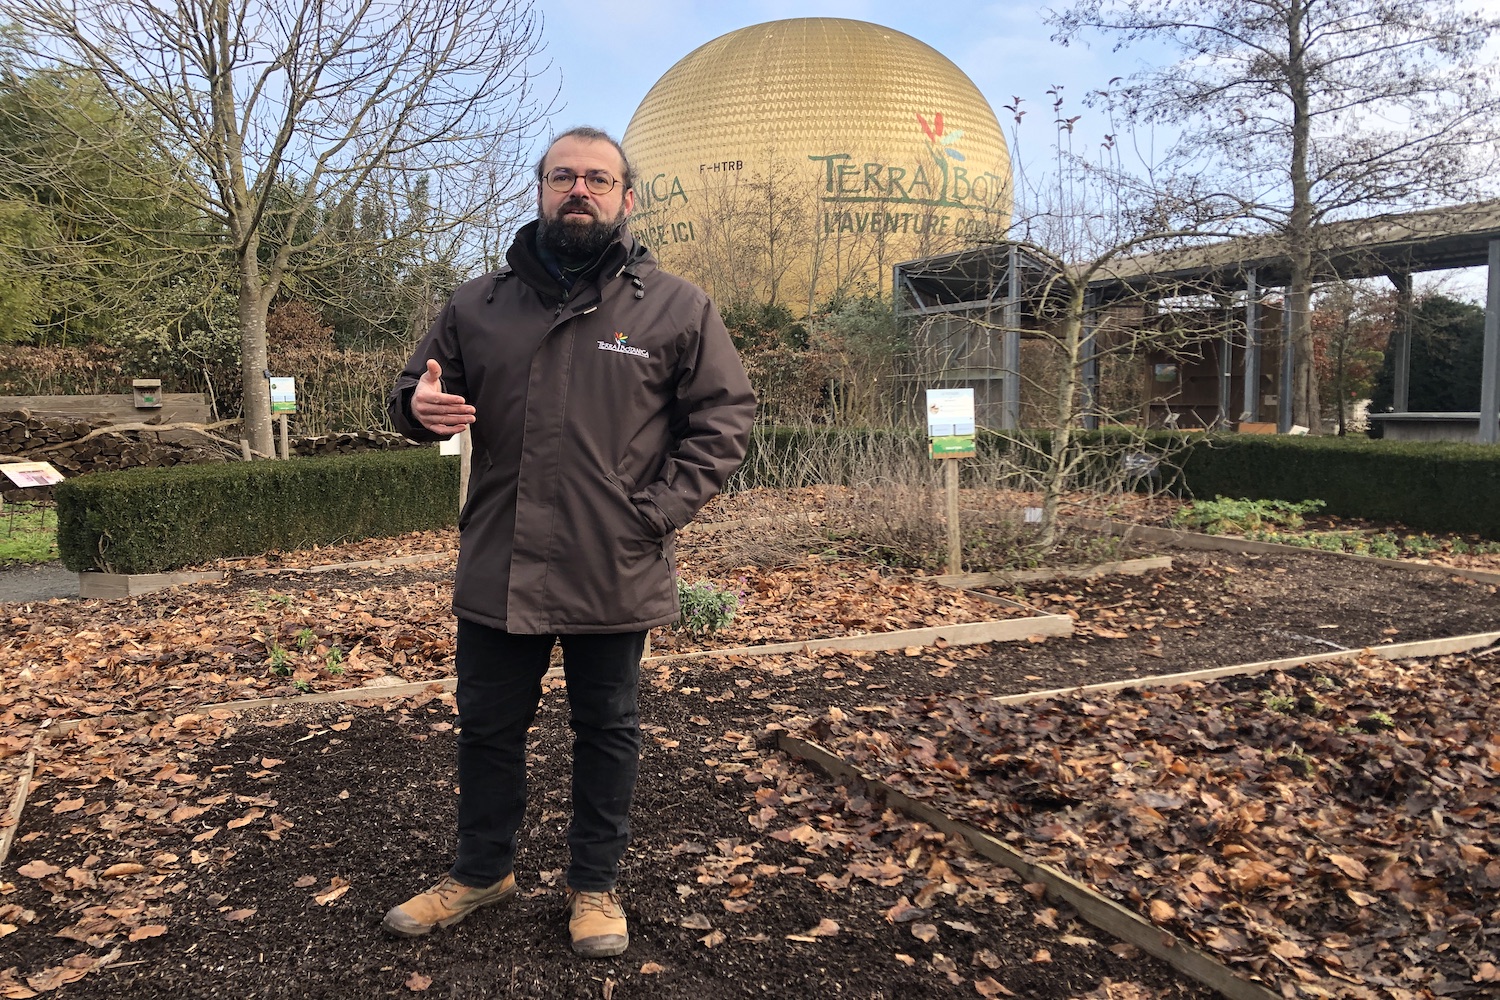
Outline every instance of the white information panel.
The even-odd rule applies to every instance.
[[[951,389],[926,389],[928,437],[966,436],[975,434],[975,405],[973,388],[955,388]]]

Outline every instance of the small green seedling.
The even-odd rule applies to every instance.
[[[1271,711],[1283,714],[1291,714],[1296,710],[1298,703],[1296,698],[1285,695],[1268,695],[1264,701],[1265,707]]]
[[[292,672],[287,660],[287,651],[277,643],[272,643],[269,652],[269,661],[272,672],[278,676],[288,676]]]

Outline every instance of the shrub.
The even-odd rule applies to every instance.
[[[426,448],[290,460],[138,469],[80,476],[56,486],[59,555],[67,569],[128,573],[161,572],[217,559],[381,537],[451,526],[457,522],[458,460]]]

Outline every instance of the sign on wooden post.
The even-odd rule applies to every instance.
[[[289,432],[288,428],[289,414],[296,413],[295,377],[270,377],[271,414],[279,421],[280,457],[284,460],[289,458]]]
[[[973,388],[926,389],[928,435],[930,440],[930,454],[933,459],[964,458],[975,456],[975,415],[974,392]]]
[[[956,460],[975,456],[975,417],[974,390],[970,388],[926,389],[926,406],[930,457],[947,461],[945,469],[947,538],[948,542],[948,573],[962,573],[962,550],[959,509],[959,466]]]

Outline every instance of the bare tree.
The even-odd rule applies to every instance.
[[[1026,337],[1036,349],[1018,374],[1023,391],[1039,401],[1027,426],[1047,432],[1044,439],[1019,434],[1011,442],[1017,458],[1000,466],[999,475],[1024,482],[1041,494],[1041,518],[1034,547],[1044,554],[1058,545],[1061,517],[1072,493],[1096,503],[1105,495],[1133,488],[1144,473],[1170,460],[1173,447],[1150,443],[1137,421],[1138,408],[1112,406],[1102,399],[1098,372],[1138,373],[1147,353],[1158,349],[1181,357],[1201,353],[1208,342],[1224,343],[1226,330],[1222,290],[1177,279],[1155,280],[1157,265],[1229,231],[1244,209],[1237,199],[1204,188],[1199,178],[1157,173],[1149,163],[1135,173],[1125,168],[1111,138],[1096,152],[1073,148],[1073,116],[1066,114],[1060,87],[1050,90],[1054,132],[1051,169],[1033,183],[1023,169],[1016,174],[1017,212],[1004,247],[1016,267],[1020,302],[1008,308],[997,293],[983,310],[928,318],[914,336],[919,346],[918,379],[943,382],[944,370],[1007,369],[1010,365],[998,347],[1004,337]],[[1016,129],[1010,148],[1019,150],[1023,100],[1017,96],[1010,109]],[[1112,432],[1085,438],[1081,431],[1087,423]]]
[[[159,153],[180,166],[180,183],[162,194],[180,200],[218,237],[205,246],[231,259],[238,301],[246,435],[256,452],[271,454],[266,316],[276,292],[305,265],[326,266],[326,243],[338,229],[315,224],[318,212],[370,196],[424,202],[423,227],[448,233],[486,215],[488,188],[475,180],[516,172],[551,104],[533,92],[541,24],[530,0],[422,0],[402,4],[380,0],[313,0],[290,4],[253,0],[5,0],[4,14],[24,35],[32,61],[95,78],[127,114],[148,116]]]
[[[1226,169],[1261,226],[1280,235],[1292,271],[1287,296],[1294,348],[1292,420],[1319,432],[1319,394],[1314,362],[1310,301],[1317,270],[1319,225],[1333,220],[1475,197],[1492,165],[1498,101],[1481,51],[1500,21],[1464,10],[1453,0],[1093,0],[1080,0],[1068,10],[1050,15],[1060,41],[1070,42],[1091,31],[1113,35],[1118,47],[1168,42],[1182,57],[1171,65],[1142,71],[1109,96],[1113,106],[1137,122],[1168,122],[1180,127],[1179,165]]]

